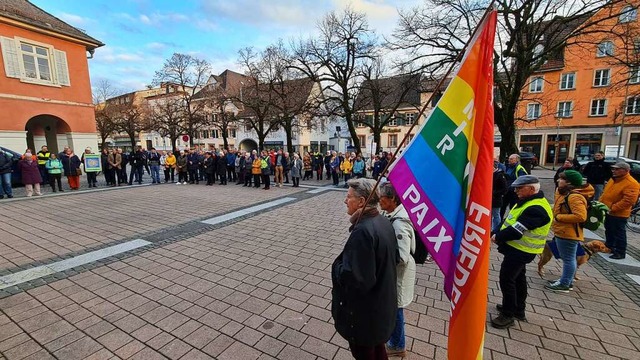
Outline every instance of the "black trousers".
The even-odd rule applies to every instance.
[[[126,165],[122,165],[121,164],[122,168],[118,170],[118,184],[125,183],[127,182],[127,176]]]
[[[299,187],[300,178],[298,177],[292,177],[293,187]]]
[[[254,174],[253,176],[254,182],[254,186],[257,188],[259,188],[261,184],[260,183],[261,175],[259,174]]]
[[[178,173],[178,182],[186,182],[188,179],[187,172],[184,172],[182,171]]]
[[[627,235],[626,230],[627,218],[618,217],[609,215],[606,215],[604,223],[605,230],[606,246],[615,254],[626,255],[627,241]]]
[[[339,180],[338,175],[339,175],[337,171],[333,171],[332,173],[333,185],[339,185]]]
[[[87,172],[87,181],[89,185],[90,186],[95,185],[97,181],[97,173],[95,172]]]
[[[229,181],[237,181],[236,176],[235,169],[235,165],[231,166],[232,165],[227,165],[227,174],[226,176]]]
[[[50,185],[53,191],[56,192],[56,184],[57,182],[58,189],[61,190],[62,190],[61,179],[61,174],[48,174],[49,178],[48,177]]]
[[[199,183],[198,171],[197,167],[196,169],[189,169],[189,179],[190,183],[194,183],[194,181],[197,183]]]
[[[264,185],[264,189],[270,189],[270,175],[266,174],[268,175],[262,175],[262,180],[265,186]]]
[[[206,181],[207,181],[207,185],[212,185],[214,181],[214,178],[213,173],[205,173]]]
[[[219,174],[220,185],[226,185],[227,183],[227,176],[224,174]]]
[[[501,251],[504,255],[500,270],[499,280],[503,298],[502,301],[502,312],[505,316],[509,316],[513,317],[514,315],[523,316],[525,312],[527,294],[526,265],[532,261],[536,255],[523,252],[505,244],[501,246]]]
[[[113,179],[112,181],[113,175],[113,169],[103,169],[103,172],[107,185],[109,185],[113,184]]]
[[[135,177],[135,181],[139,183],[139,184],[142,183],[142,178],[144,169],[142,165],[138,166],[132,167],[131,172],[129,176],[129,184],[133,184],[134,175]]]

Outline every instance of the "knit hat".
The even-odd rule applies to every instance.
[[[572,170],[567,170],[563,172],[564,177],[567,181],[570,184],[576,187],[578,187],[582,186],[583,177],[582,176],[578,171]]]

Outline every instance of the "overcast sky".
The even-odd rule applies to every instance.
[[[154,72],[162,67],[163,62],[175,52],[190,54],[209,60],[216,74],[228,69],[242,72],[237,63],[238,50],[247,46],[252,46],[261,49],[280,39],[307,38],[315,33],[318,20],[329,11],[342,9],[349,5],[354,9],[367,14],[371,26],[378,34],[389,34],[397,23],[398,9],[404,9],[420,5],[422,0],[183,0],[31,0],[34,4],[74,26],[86,31],[91,36],[107,45],[96,50],[94,59],[89,60],[92,83],[100,79],[108,79],[120,89],[126,91],[137,90],[152,82]]]

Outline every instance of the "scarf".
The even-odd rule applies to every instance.
[[[350,220],[351,224],[355,225],[358,221],[359,217],[361,219],[374,217],[380,214],[377,208],[378,207],[364,207],[364,213],[362,208],[360,208],[355,212],[351,215]],[[359,215],[362,213],[362,216]]]

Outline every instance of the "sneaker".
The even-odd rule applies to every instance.
[[[187,185],[187,182],[185,181],[184,180],[183,185]]]
[[[491,320],[491,323],[494,328],[502,329],[507,328],[513,326],[515,322],[513,317],[506,316],[502,314],[499,315],[499,316]]]
[[[514,316],[517,320],[522,321],[527,321],[526,316],[523,314],[515,314]],[[496,304],[496,308],[501,314],[502,312],[503,306],[500,304]]]
[[[616,260],[625,259],[626,256],[623,254],[615,253],[613,254],[608,258]]]
[[[548,281],[547,285],[552,285],[556,283],[560,284],[560,279],[559,279],[552,281]],[[573,291],[574,290],[573,285],[574,284],[571,284],[568,286],[570,291]]]
[[[569,286],[563,285],[558,282],[553,282],[555,283],[545,285],[545,289],[551,290],[551,291],[555,292],[564,293],[568,293],[570,290]]]
[[[386,349],[386,352],[389,357],[406,357],[406,350],[402,348],[398,348],[389,346],[390,345],[385,345]]]
[[[181,183],[179,182],[177,182],[176,185],[181,185]]]

